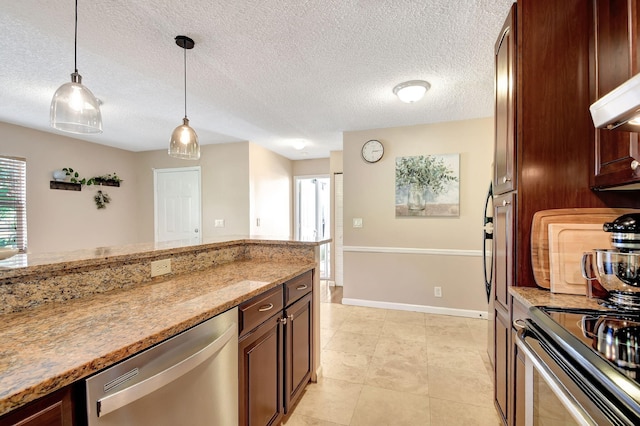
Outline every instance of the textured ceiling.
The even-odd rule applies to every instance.
[[[103,134],[79,137],[100,144],[136,151],[166,149],[172,130],[181,123],[184,112],[183,50],[174,43],[174,36],[183,34],[195,39],[196,47],[187,52],[187,104],[190,122],[202,145],[249,140],[291,159],[328,157],[330,150],[342,150],[342,131],[402,126],[491,116],[493,112],[493,47],[512,0],[182,0],[119,0],[99,1],[79,0],[78,33],[78,69],[86,86],[103,102]],[[70,0],[2,0],[0,23],[5,38],[0,49],[0,120],[49,132],[49,108],[52,95],[61,84],[69,81],[73,68],[74,2]],[[427,80],[433,86],[422,101],[414,104],[402,104],[391,91],[397,83],[415,79]],[[290,147],[294,139],[306,139],[307,147],[301,152]]]

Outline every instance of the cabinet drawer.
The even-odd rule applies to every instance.
[[[283,288],[280,286],[255,297],[239,306],[239,323],[240,335],[247,333],[265,321],[272,316],[282,311],[283,307]]]
[[[285,290],[285,307],[292,303],[296,301],[305,295],[312,291],[312,271],[308,271],[288,281],[284,284]]]

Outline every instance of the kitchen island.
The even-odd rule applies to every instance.
[[[254,238],[244,238],[193,245],[143,245],[114,249],[101,249],[52,256],[48,262],[43,255],[25,259],[26,265],[8,266],[0,271],[0,295],[3,301],[0,330],[0,416],[10,411],[75,382],[156,344],[307,271],[317,268],[318,246],[329,241],[309,242]],[[151,278],[150,262],[169,258],[172,263],[172,273]],[[314,273],[314,287],[320,278]],[[313,366],[319,367],[319,356]]]

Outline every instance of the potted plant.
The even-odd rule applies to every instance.
[[[88,179],[84,178],[80,178],[79,173],[73,169],[69,167],[66,167],[62,169],[66,174],[66,176],[70,176],[70,182],[88,186],[93,184],[94,183],[93,178]]]
[[[96,185],[115,186],[119,187],[121,182],[124,181],[114,172],[113,174],[109,173],[109,174],[93,177],[93,181]]]

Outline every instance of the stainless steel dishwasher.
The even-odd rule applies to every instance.
[[[127,425],[195,425],[238,426],[238,315],[237,308],[233,308],[91,377],[86,380],[88,426]]]

